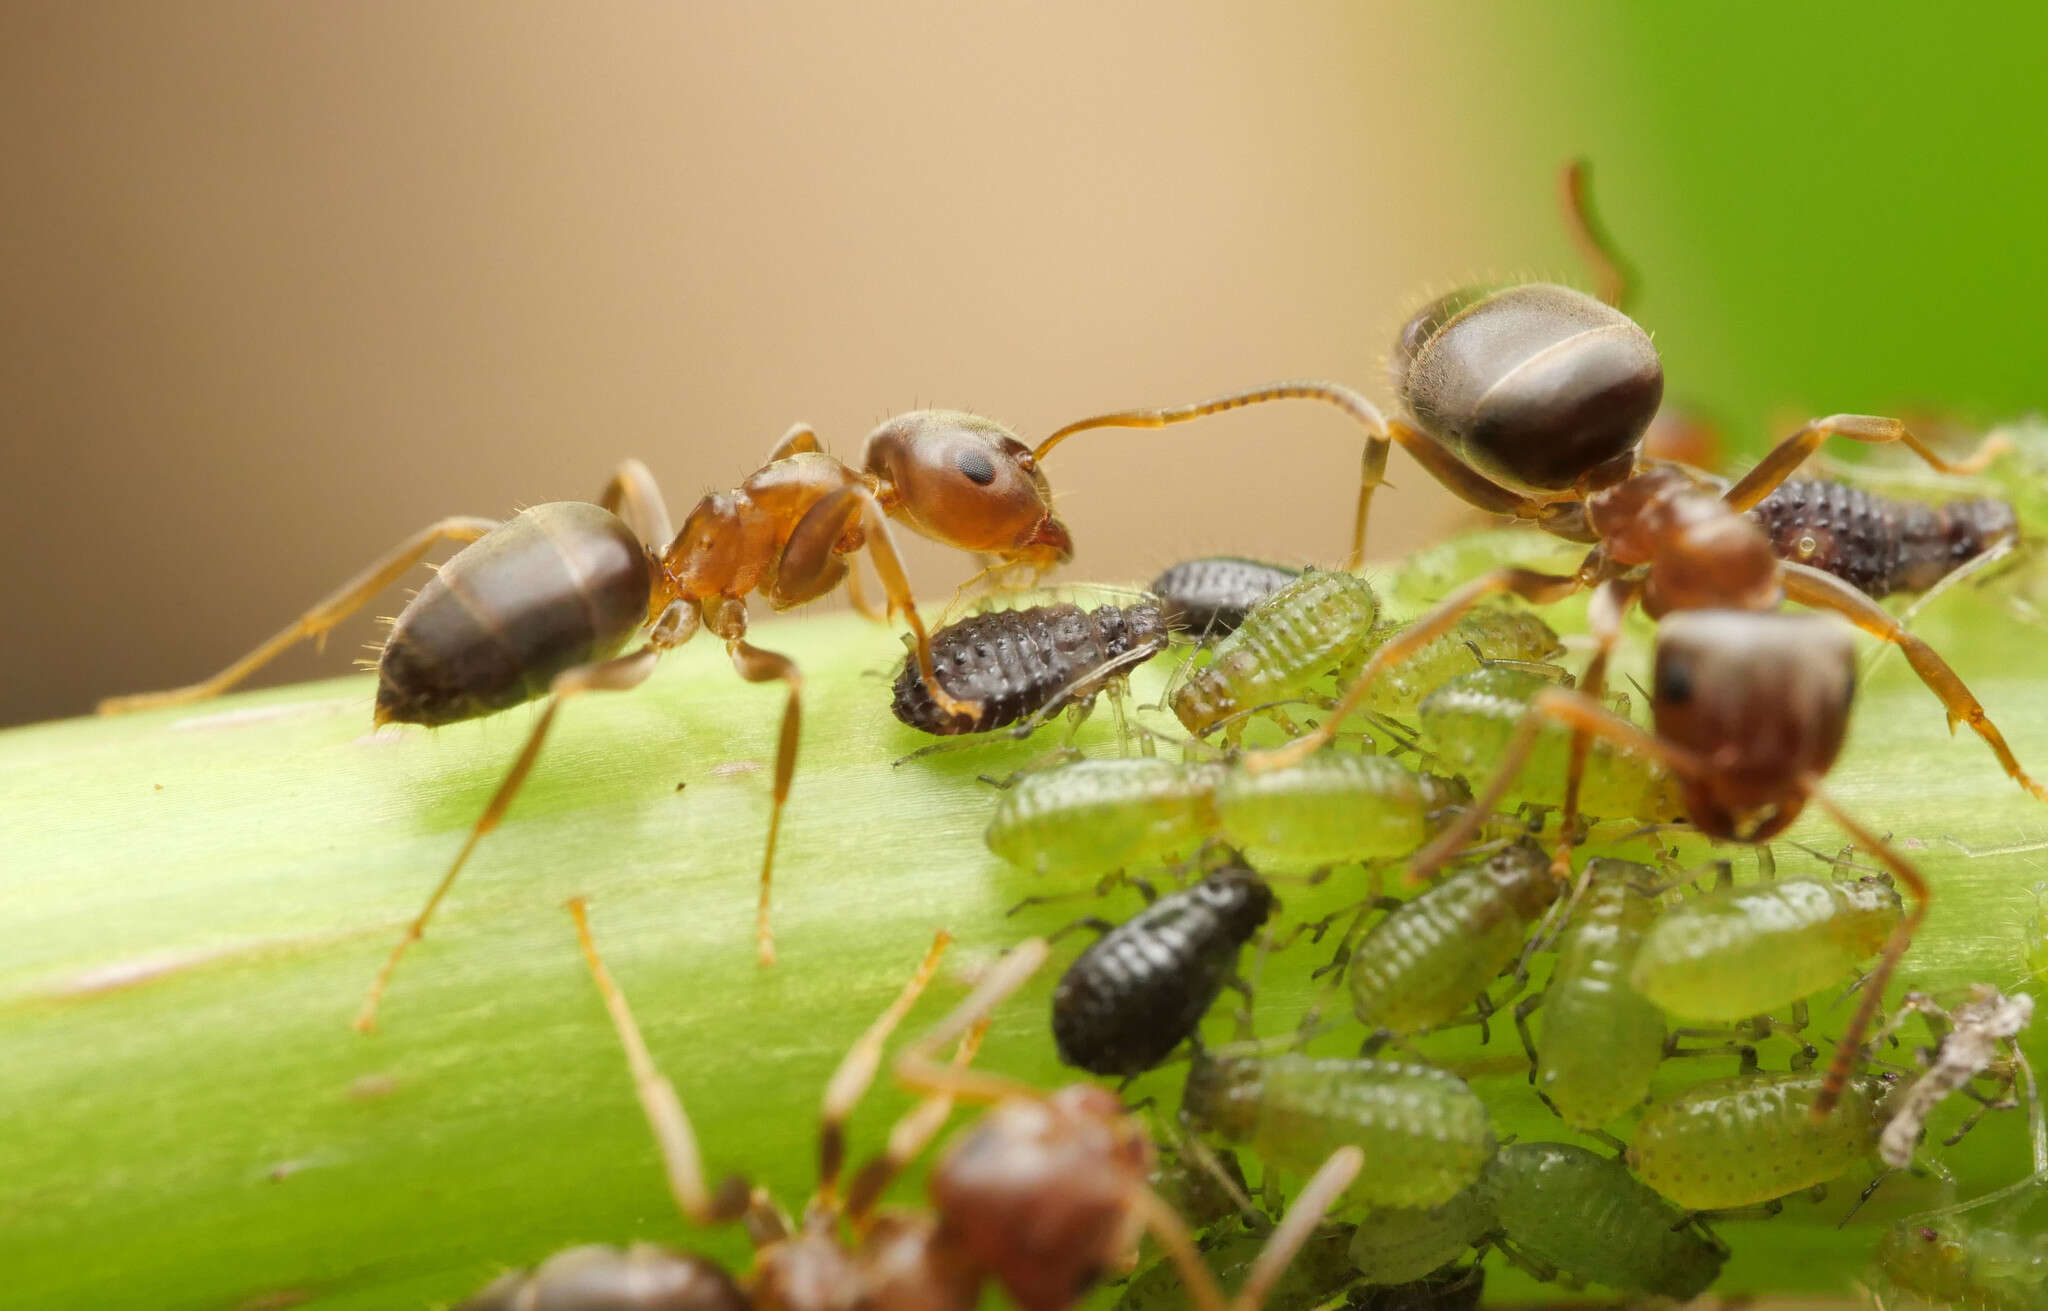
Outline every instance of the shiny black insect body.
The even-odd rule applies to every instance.
[[[1235,631],[1253,606],[1300,576],[1300,569],[1234,556],[1215,556],[1190,559],[1170,566],[1155,578],[1148,589],[1160,599],[1162,613],[1169,630],[1201,639],[1213,639]]]
[[[1888,498],[1836,480],[1791,480],[1781,484],[1747,513],[1768,532],[1778,557],[1820,569],[1874,597],[1926,591],[1947,574],[2015,536],[2018,518],[2011,503],[1994,499],[1964,499],[1937,505]]]
[[[1053,998],[1052,1027],[1059,1053],[1065,1063],[1101,1075],[1133,1075],[1158,1065],[1194,1031],[1233,972],[1239,951],[1270,915],[1275,900],[1268,885],[1250,869],[1231,866],[1184,890],[1169,894],[1122,924],[1111,927],[1073,962],[1059,982]]]
[[[954,698],[979,705],[979,714],[948,713],[936,703],[913,662],[907,661],[895,682],[892,710],[899,721],[929,734],[948,736],[991,730],[1054,711],[1067,704],[1089,700],[1112,681],[1164,649],[1168,632],[1158,604],[1147,600],[1125,607],[1105,605],[1089,611],[1068,603],[975,614],[933,633],[931,649],[937,680]]]

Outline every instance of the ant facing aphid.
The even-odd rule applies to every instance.
[[[793,660],[749,644],[747,596],[757,593],[778,611],[815,600],[852,579],[850,555],[866,547],[886,590],[890,610],[902,613],[914,636],[916,660],[934,703],[953,714],[978,715],[981,707],[953,697],[936,678],[928,639],[891,537],[890,518],[946,545],[1040,572],[1071,557],[1071,537],[1052,509],[1050,489],[1031,452],[1006,429],[977,415],[933,410],[900,415],[871,432],[858,469],[824,452],[811,428],[798,424],[737,489],[704,496],[676,532],[652,475],[636,460],[621,465],[597,501],[538,504],[501,523],[473,517],[447,518],[414,535],[226,670],[190,687],[104,700],[103,714],[177,705],[213,696],[234,685],[302,638],[319,638],[418,562],[438,540],[466,542],[399,614],[380,655],[375,720],[437,725],[478,718],[546,696],[546,707],[449,868],[382,968],[355,1023],[371,1029],[384,986],[408,945],[418,940],[477,842],[497,825],[532,768],[561,702],[580,692],[629,690],[647,680],[662,652],[689,642],[701,626],[724,643],[739,675],[750,682],[782,681],[787,690],[761,878],[756,947],[764,965],[773,962],[769,891],[780,821],[795,769],[802,677]],[[643,644],[621,655],[637,633]]]

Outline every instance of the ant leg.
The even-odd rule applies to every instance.
[[[1258,1311],[1288,1266],[1334,1204],[1363,1168],[1365,1156],[1357,1146],[1344,1146],[1334,1151],[1301,1191],[1260,1252],[1231,1304],[1231,1311]]]
[[[820,452],[824,449],[822,443],[811,426],[802,422],[797,422],[790,427],[771,450],[766,463],[772,463],[797,454]]]
[[[749,1209],[748,1189],[742,1180],[732,1179],[714,1198],[705,1187],[700,1149],[676,1088],[656,1067],[625,999],[610,976],[599,953],[588,924],[586,902],[580,896],[568,902],[584,956],[625,1051],[638,1096],[661,1155],[670,1191],[684,1217],[701,1226],[736,1220]]]
[[[800,733],[802,677],[797,665],[785,656],[753,646],[737,635],[726,640],[735,670],[748,682],[784,681],[788,691],[778,744],[769,823],[760,879],[756,934],[758,963],[771,967],[776,961],[770,914],[772,871],[782,817],[793,779]]]
[[[1385,670],[1400,663],[1454,626],[1458,619],[1484,599],[1499,592],[1511,592],[1537,605],[1553,602],[1580,590],[1583,584],[1578,575],[1553,575],[1512,567],[1493,570],[1455,589],[1436,605],[1380,646],[1373,654],[1319,727],[1279,748],[1248,753],[1242,764],[1254,774],[1292,766],[1333,741],[1343,721],[1361,704],[1375,679]]]
[[[1959,722],[1966,722],[1989,746],[2007,774],[2037,799],[2048,801],[2048,790],[2025,773],[2003,736],[1979,702],[1948,663],[1924,641],[1901,626],[1893,616],[1857,589],[1823,572],[1788,562],[1780,563],[1786,596],[1805,605],[1835,611],[1872,635],[1897,646],[1923,682],[1945,705],[1951,732]]]
[[[1636,596],[1640,586],[1632,581],[1617,579],[1602,584],[1594,593],[1588,611],[1589,625],[1597,646],[1578,687],[1587,698],[1598,701],[1604,693],[1606,670],[1620,636],[1623,617]],[[1558,849],[1553,860],[1553,873],[1565,878],[1570,876],[1569,855],[1578,818],[1579,798],[1590,740],[1582,730],[1574,730],[1571,742]]]
[[[665,501],[652,474],[642,461],[629,458],[617,467],[597,500],[600,507],[615,514],[625,522],[636,538],[658,555],[672,543],[675,533]]]
[[[423,937],[426,926],[480,840],[497,826],[537,760],[546,737],[562,704],[573,696],[592,691],[627,691],[649,678],[662,651],[688,640],[697,628],[697,611],[680,601],[663,612],[645,645],[628,655],[571,668],[554,677],[549,698],[529,732],[521,751],[480,814],[459,852],[376,975],[351,1026],[364,1034],[375,1030],[380,1000],[397,966],[410,946]]]
[[[909,1163],[917,1158],[937,1135],[954,1108],[954,1097],[946,1092],[930,1095],[899,1119],[890,1132],[883,1153],[862,1166],[849,1186],[845,1215],[858,1231],[880,1200],[882,1194]],[[951,1068],[961,1070],[973,1060],[985,1035],[988,1022],[984,1019],[970,1029],[958,1045]]]
[[[1802,784],[1810,799],[1828,812],[1857,845],[1879,859],[1912,894],[1915,902],[1889,936],[1876,967],[1867,977],[1864,994],[1847,1030],[1843,1033],[1812,1108],[1813,1119],[1821,1120],[1833,1109],[1852,1072],[1866,1032],[1881,1005],[1885,988],[1925,916],[1932,891],[1919,872],[1883,839],[1844,811],[1813,777]]]
[[[1583,159],[1572,159],[1565,164],[1560,175],[1561,205],[1569,234],[1581,257],[1591,271],[1601,300],[1613,308],[1624,309],[1633,286],[1630,275],[1619,259],[1608,235],[1592,215],[1588,182],[1588,163]]]
[[[948,1068],[933,1061],[932,1052],[984,1020],[995,1007],[1015,992],[1043,965],[1049,954],[1049,945],[1040,937],[1023,941],[992,965],[969,995],[934,1028],[904,1048],[897,1057],[894,1068],[898,1081],[915,1092],[945,1094],[959,1099],[989,1103],[1016,1096],[1042,1100],[1042,1093],[1029,1085],[1003,1077]]]
[[[455,515],[435,522],[407,539],[311,607],[281,631],[213,676],[192,684],[166,690],[109,697],[98,702],[97,713],[110,715],[180,705],[217,696],[234,686],[305,637],[324,642],[325,634],[417,563],[437,541],[472,543],[499,525],[497,520]]]
[[[845,1159],[845,1121],[872,1084],[879,1065],[884,1044],[931,980],[952,937],[942,928],[911,978],[882,1014],[861,1034],[827,1082],[821,1101],[819,1179],[811,1207],[829,1209],[834,1206],[839,1175]]]
[[[1840,414],[1809,422],[1783,440],[1723,495],[1724,502],[1737,512],[1751,509],[1782,483],[1831,435],[1871,444],[1902,443],[1934,469],[1944,474],[1972,474],[1983,471],[1997,456],[2010,449],[2011,442],[2001,434],[1993,433],[1973,453],[1959,461],[1950,461],[1937,454],[1898,419],[1868,415]]]
[[[877,604],[868,596],[857,564],[849,560],[845,578],[850,602],[855,611],[871,622],[886,624],[890,619],[885,606]]]

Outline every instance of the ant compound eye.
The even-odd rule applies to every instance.
[[[967,478],[979,486],[988,486],[994,481],[996,474],[994,463],[985,451],[970,447],[960,450],[955,457],[956,468]]]
[[[1662,665],[1657,671],[1656,688],[1657,699],[1666,704],[1676,706],[1686,704],[1693,696],[1693,681],[1689,669],[1678,661],[1671,661]]]

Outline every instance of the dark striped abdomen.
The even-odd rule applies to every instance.
[[[1169,629],[1201,638],[1217,638],[1233,631],[1239,626],[1248,610],[1301,575],[1299,569],[1240,557],[1217,556],[1192,559],[1170,566],[1153,581],[1148,590],[1160,598],[1162,614]]]
[[[1094,693],[1108,677],[1121,675],[1165,647],[1166,631],[1157,605],[1146,601],[1126,608],[1103,606],[1089,612],[1069,603],[974,615],[934,632],[931,641],[934,670],[941,685],[954,697],[982,704],[977,717],[943,714],[932,699],[913,658],[906,661],[895,682],[892,711],[902,723],[935,735],[954,735],[995,729]]]
[[[1193,1033],[1235,967],[1239,951],[1271,913],[1274,898],[1265,883],[1249,869],[1229,867],[1182,891],[1171,893],[1101,937],[1075,960],[1060,980],[1053,998],[1052,1029],[1063,1062],[1100,1075],[1132,1075],[1156,1066]]]
[[[1958,500],[1938,506],[1886,498],[1845,483],[1823,480],[1788,480],[1748,512],[1770,536],[1779,557],[1824,570],[1874,597],[1925,591],[1949,573],[2016,532],[2016,513],[2008,502],[1984,499]]]
[[[377,720],[439,725],[483,716],[546,694],[554,677],[573,666],[616,655],[646,621],[652,579],[646,550],[615,515],[586,502],[554,502],[529,508],[454,555],[398,615],[379,662]]]

